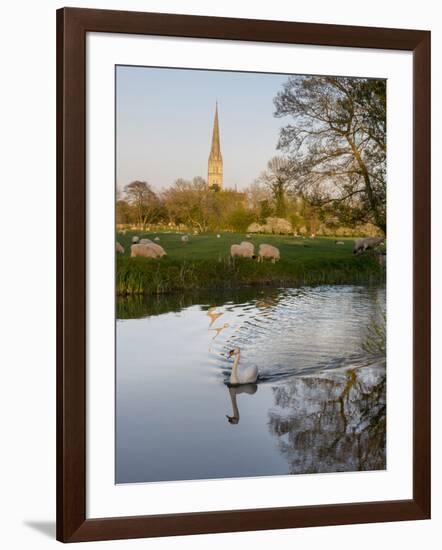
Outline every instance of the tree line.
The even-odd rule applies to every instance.
[[[257,179],[241,192],[230,189],[215,192],[209,189],[204,178],[196,177],[191,180],[179,179],[166,189],[157,194],[147,181],[132,181],[118,194],[116,210],[117,223],[139,225],[166,224],[204,231],[232,230],[245,231],[252,222],[263,223],[271,216],[287,219],[298,232],[316,232],[321,224],[352,227],[370,222],[386,234],[386,84],[384,80],[355,78],[304,76],[290,76],[276,96],[274,116],[287,121],[280,131],[278,146],[281,154],[270,159]]]

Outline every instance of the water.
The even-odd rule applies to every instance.
[[[315,288],[263,290],[251,289],[233,293],[188,295],[119,301],[117,314],[116,483],[220,478],[271,475],[385,469],[385,358],[366,355],[361,348],[371,321],[385,308],[385,287],[323,286]],[[227,352],[236,346],[241,350],[241,365],[257,365],[259,372],[258,383],[235,387],[228,386],[232,363]]]

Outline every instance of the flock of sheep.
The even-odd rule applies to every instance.
[[[255,254],[255,248],[252,242],[247,241],[243,241],[239,244],[232,244],[230,250],[230,256],[233,258],[248,258],[253,259],[257,258],[258,262],[269,260],[274,263],[280,260],[280,252],[278,248],[269,244],[260,244],[257,257]],[[132,239],[131,252],[131,257],[160,258],[166,255],[164,248],[155,242],[147,238],[140,238],[135,235]],[[369,237],[355,240],[353,254],[359,254],[367,250],[375,248],[384,242],[385,237]],[[124,253],[124,248],[117,240],[116,247],[116,253]],[[182,235],[181,240],[185,245],[189,240],[188,235]],[[345,244],[341,241],[335,241],[336,245]],[[155,237],[154,241],[159,241],[160,237]],[[216,238],[220,238],[219,234]]]

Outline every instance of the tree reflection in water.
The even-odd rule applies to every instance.
[[[295,378],[283,385],[273,387],[275,406],[269,413],[269,427],[271,434],[276,437],[280,451],[288,461],[290,474],[377,470],[386,469],[386,372],[384,363],[340,371],[329,371],[314,376]]]

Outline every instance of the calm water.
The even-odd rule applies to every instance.
[[[322,286],[324,287],[262,291],[253,289],[227,294],[190,295],[119,301],[117,315],[117,412],[116,479],[118,483],[385,469],[385,359],[366,355],[361,347],[370,323],[385,307],[385,288],[357,286]],[[233,360],[227,358],[228,351],[235,347],[241,348],[241,364],[257,365],[260,375],[258,383],[234,388],[227,386]]]

